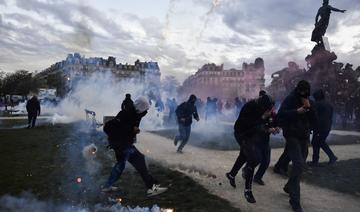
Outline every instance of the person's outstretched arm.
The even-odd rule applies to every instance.
[[[332,11],[344,13],[346,10],[341,10],[333,7],[329,5],[329,7]]]

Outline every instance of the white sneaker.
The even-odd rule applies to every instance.
[[[111,186],[107,187],[103,187],[101,191],[104,192],[118,191],[119,189],[119,187],[114,186]]]
[[[158,185],[154,184],[152,188],[147,190],[147,196],[149,197],[153,196],[158,195],[166,191],[167,191],[168,188],[164,187],[160,187],[160,185]]]

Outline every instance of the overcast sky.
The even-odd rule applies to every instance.
[[[215,62],[219,64],[224,63],[226,68],[241,68],[242,62],[253,62],[256,57],[263,57],[267,75],[286,66],[288,61],[294,61],[305,67],[304,59],[314,45],[310,40],[317,10],[322,5],[322,0],[195,0],[0,0],[0,70],[12,72],[21,68],[32,71],[45,69],[54,63],[65,59],[68,53],[78,52],[86,57],[97,56],[106,58],[110,55],[116,57],[118,62],[133,63],[136,59],[158,61],[163,75],[175,75],[181,80],[193,73],[205,63]],[[332,49],[338,56],[338,61],[353,63],[356,68],[360,63],[360,0],[330,0],[330,4],[334,7],[348,10],[345,14],[333,12],[327,34]]]

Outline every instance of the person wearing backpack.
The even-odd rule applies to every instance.
[[[198,121],[200,120],[198,115],[196,106],[195,105],[197,98],[193,93],[189,98],[188,101],[184,102],[177,107],[175,112],[177,116],[179,129],[179,134],[175,137],[174,141],[174,145],[177,146],[178,142],[178,141],[182,141],[177,150],[177,153],[183,153],[182,150],[186,144],[190,136],[191,130],[192,119],[193,117]]]
[[[107,122],[104,126],[104,131],[108,136],[109,146],[114,150],[117,162],[113,168],[107,182],[102,189],[103,192],[115,191],[119,189],[119,188],[113,185],[120,177],[125,167],[127,160],[138,171],[147,188],[147,196],[153,196],[165,192],[168,188],[160,187],[155,180],[149,173],[146,164],[144,155],[133,145],[136,140],[136,135],[140,133],[139,127],[141,120],[147,113],[150,106],[148,100],[144,97],[140,97],[135,100],[133,109],[128,108],[120,111],[114,119]]]

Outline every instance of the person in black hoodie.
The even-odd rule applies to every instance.
[[[253,181],[258,184],[261,185],[265,185],[264,181],[262,179],[266,171],[269,166],[271,157],[270,136],[270,132],[266,132],[261,135],[262,137],[262,142],[259,142],[258,148],[260,149],[261,154],[261,158],[258,170],[255,173]],[[275,130],[276,131],[272,134],[277,134],[280,132],[280,128],[277,125],[276,117],[276,113],[274,109],[270,116],[265,121],[265,125],[269,128],[274,128]],[[262,90],[259,92],[259,96],[267,95],[266,91]]]
[[[326,139],[330,132],[332,124],[333,114],[333,108],[330,104],[325,101],[325,96],[324,91],[320,89],[313,94],[315,101],[315,109],[317,113],[318,121],[318,129],[314,133],[312,140],[313,153],[312,162],[309,164],[312,166],[318,166],[319,158],[319,153],[321,147],[329,158],[329,164],[332,164],[336,162],[338,158],[334,154],[326,142]]]
[[[196,100],[196,96],[192,94],[189,98],[188,101],[184,102],[178,106],[175,112],[176,112],[178,123],[179,130],[179,134],[175,136],[174,141],[174,145],[177,146],[178,142],[178,141],[182,141],[177,150],[177,153],[183,153],[182,151],[188,140],[190,136],[191,130],[192,119],[193,117],[198,121],[200,120],[198,115],[196,106],[195,105]]]
[[[32,128],[36,126],[35,125],[37,117],[38,116],[40,115],[40,103],[36,96],[34,95],[31,99],[27,101],[26,108],[26,109],[28,113],[28,128]]]
[[[282,103],[278,112],[278,121],[283,130],[283,135],[286,140],[286,144],[284,152],[280,158],[278,164],[284,164],[280,167],[288,166],[289,160],[291,160],[293,165],[288,181],[283,190],[290,195],[290,204],[295,212],[303,212],[300,202],[300,180],[302,173],[306,166],[306,158],[308,154],[308,148],[311,130],[316,129],[317,127],[317,123],[316,114],[313,103],[309,99],[311,86],[307,81],[301,80],[296,87],[285,99]]]
[[[260,161],[262,156],[261,150],[259,147],[263,139],[262,135],[265,133],[275,133],[276,129],[274,128],[269,128],[266,124],[266,120],[270,117],[274,104],[271,98],[267,95],[263,95],[257,99],[247,102],[242,108],[238,118],[234,126],[234,135],[236,140],[240,146],[240,153],[234,164],[232,170],[225,176],[230,180],[230,184],[235,188],[235,177],[243,164],[247,163],[247,165],[244,169],[245,185],[245,189],[244,194],[247,201],[254,204],[256,201],[252,193],[252,184],[254,169]]]
[[[117,122],[116,128],[117,132],[112,135],[108,134],[108,138],[110,146],[114,151],[116,156],[117,162],[112,169],[111,174],[107,182],[103,187],[102,191],[104,192],[115,191],[119,188],[112,185],[120,178],[122,173],[125,168],[126,161],[133,165],[140,174],[147,188],[148,188],[147,193],[148,196],[153,196],[165,192],[168,188],[163,188],[158,185],[153,177],[149,173],[145,162],[145,158],[143,154],[133,145],[136,140],[136,135],[140,133],[139,125],[142,118],[146,115],[149,108],[149,104],[148,100],[144,97],[139,97],[134,103],[133,107],[128,107],[120,111],[115,118]],[[104,130],[106,133],[106,129],[107,124],[105,124]]]

